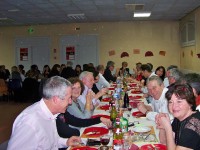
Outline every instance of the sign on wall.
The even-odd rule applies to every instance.
[[[28,48],[20,48],[20,61],[28,61]]]
[[[75,47],[73,46],[68,46],[70,47],[66,47],[66,60],[75,60]]]

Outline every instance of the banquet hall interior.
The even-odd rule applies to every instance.
[[[0,0],[0,65],[5,65],[5,67],[11,71],[11,67],[16,65],[23,64],[27,72],[32,64],[37,64],[40,71],[42,71],[44,65],[48,64],[51,68],[55,64],[66,64],[69,59],[73,64],[73,68],[78,64],[82,65],[88,63],[92,63],[96,66],[100,64],[106,65],[107,61],[112,60],[117,68],[121,67],[121,63],[124,61],[128,62],[128,68],[135,68],[135,64],[139,62],[153,64],[155,70],[160,64],[166,68],[172,64],[178,66],[183,73],[200,73],[200,0],[164,0],[160,1],[154,0],[33,0]],[[16,117],[21,111],[33,102],[18,103],[11,100],[1,100],[0,105],[0,143],[7,141],[10,136],[13,122]],[[149,13],[149,17],[134,17],[138,13]],[[123,54],[126,54],[125,58]]]

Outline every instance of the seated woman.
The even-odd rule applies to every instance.
[[[86,94],[86,104],[84,105],[78,98],[82,93],[84,90],[84,86],[82,82],[79,78],[69,78],[69,80],[72,84],[72,104],[69,106],[68,106],[67,110],[68,112],[76,117],[84,119],[86,118],[90,118],[93,112],[92,110],[91,112],[91,104],[90,106],[92,98],[91,97],[91,92],[88,92],[87,96]]]
[[[80,131],[78,129],[70,127],[70,125],[78,127],[85,127],[100,123],[102,122],[104,124],[108,127],[111,127],[112,124],[110,120],[105,118],[101,117],[86,119],[81,119],[76,117],[72,115],[68,112],[66,110],[65,114],[61,114],[57,117],[56,121],[57,129],[59,136],[65,138],[70,138],[72,136],[78,136],[80,135]]]
[[[164,81],[165,77],[165,68],[162,66],[160,66],[156,68],[155,73],[157,75]]]
[[[128,64],[128,63],[124,61],[123,63],[122,61],[122,66],[119,71],[119,76],[124,77],[129,76],[130,75],[129,70],[129,68],[127,68]]]
[[[200,113],[197,111],[195,111],[196,107],[195,99],[192,88],[189,84],[175,84],[170,86],[168,92],[166,93],[166,97],[168,101],[169,109],[170,113],[175,117],[171,125],[171,123],[168,115],[166,114],[158,114],[156,117],[156,122],[157,126],[160,130],[159,134],[160,142],[164,144],[167,144],[167,147],[171,150],[186,150],[190,149],[199,150],[200,148],[200,131],[199,127],[200,123]]]

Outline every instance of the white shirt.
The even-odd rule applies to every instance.
[[[81,94],[78,98],[84,105],[85,107],[86,101],[86,96],[88,91],[92,89],[89,89],[86,85],[85,88],[82,94],[82,96]],[[95,106],[95,105],[100,103],[100,100],[98,99],[93,98],[92,101],[93,105]]]
[[[45,104],[43,99],[40,100],[40,101],[30,106],[23,111],[16,119],[13,125],[12,134],[10,140],[8,144],[8,150],[58,150],[58,148],[66,147],[66,145],[67,139],[66,139],[59,137],[56,126],[56,118],[58,114],[54,115],[53,115]]]
[[[110,86],[109,82],[105,79],[101,73],[99,73],[99,80],[96,84],[97,88],[99,89],[97,90],[100,90],[104,87],[110,87]]]
[[[148,112],[146,117],[150,120],[156,121],[155,120],[155,116],[159,113],[168,113],[170,116],[170,118],[173,118],[172,115],[170,115],[168,108],[168,104],[167,100],[165,96],[165,93],[169,90],[166,88],[164,88],[160,97],[158,100],[155,100],[153,97],[151,102],[151,106],[153,110],[154,111]]]
[[[169,85],[169,81],[168,77],[165,77],[163,82],[165,87],[168,87]]]

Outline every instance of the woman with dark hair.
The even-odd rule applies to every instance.
[[[162,66],[160,66],[158,67],[157,68],[155,71],[155,74],[158,75],[164,82],[165,76],[165,68]]]
[[[82,71],[81,66],[80,65],[76,65],[75,70],[77,78],[78,77]]]
[[[55,76],[60,76],[60,70],[61,68],[59,64],[54,64],[54,65],[51,70],[49,74],[49,78]]]
[[[175,149],[182,150],[190,149],[199,150],[200,148],[200,127],[199,129],[200,121],[200,113],[197,111],[195,111],[196,107],[195,97],[193,93],[192,87],[188,84],[174,84],[169,87],[168,93],[167,91],[166,96],[166,97],[168,101],[168,105],[170,113],[174,116],[174,120],[173,120],[172,124],[167,114],[160,114],[156,116],[156,122],[157,126],[160,130],[159,134],[160,142],[164,144],[167,144],[167,147],[171,150],[177,150]]]
[[[50,65],[44,65],[43,69],[42,74],[44,78],[48,78],[49,74],[51,70],[49,66]]]

